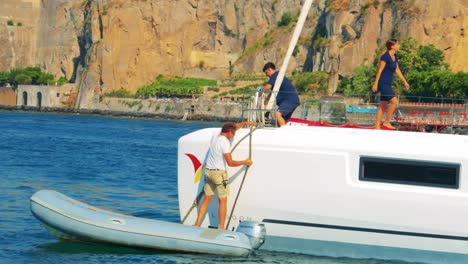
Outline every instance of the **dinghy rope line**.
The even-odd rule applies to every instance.
[[[257,123],[257,125],[254,129],[251,125],[250,130],[250,132],[240,139],[232,149],[231,154],[245,138],[249,137],[249,159],[251,159],[252,145],[252,135],[255,130],[260,127],[264,126],[259,123]],[[202,190],[197,196],[189,209],[185,215],[182,220],[182,224],[184,224],[186,220],[194,208],[197,207],[204,193],[203,188]],[[236,196],[236,197],[226,228],[229,226],[230,221],[232,217],[232,213],[234,209],[241,190],[246,176],[249,168],[249,165],[245,170],[244,174],[239,190]],[[206,161],[202,166],[202,170],[204,170],[206,165]]]

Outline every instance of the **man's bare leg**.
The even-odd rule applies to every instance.
[[[227,197],[223,197],[225,198],[218,198],[219,202],[218,214],[219,216],[219,226],[218,228],[222,230],[226,230],[225,223],[227,211]]]
[[[195,224],[193,225],[196,226],[200,226],[205,215],[209,205],[213,197],[214,196],[207,196],[205,195],[203,200],[200,206],[198,213],[197,219]]]
[[[275,112],[275,113],[277,120],[278,127],[280,127],[286,124],[285,120],[282,115],[281,112]]]

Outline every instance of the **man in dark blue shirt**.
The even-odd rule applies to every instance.
[[[300,103],[298,95],[296,89],[288,78],[284,77],[282,82],[278,93],[276,97],[276,103],[280,109],[275,114],[277,121],[279,127],[285,124],[291,117],[294,111]],[[263,88],[264,91],[268,91],[272,89],[279,73],[276,69],[275,65],[271,61],[263,66],[263,72],[269,77],[269,81]]]

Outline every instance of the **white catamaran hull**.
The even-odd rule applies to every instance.
[[[230,228],[237,225],[239,218],[264,222],[269,233],[262,249],[320,255],[366,258],[397,259],[435,263],[466,263],[468,256],[468,141],[466,136],[358,129],[286,126],[281,128],[265,128],[254,131],[252,141],[252,158],[254,162],[247,175],[236,206]],[[203,163],[211,137],[220,129],[204,129],[185,136],[179,140],[178,161],[179,204],[182,217],[186,214],[203,183],[203,176],[199,182],[193,181],[202,168],[196,162]],[[231,191],[228,208],[229,214],[244,173],[244,168],[230,168]],[[233,153],[234,159],[243,159],[249,155],[249,140],[244,140]],[[217,225],[217,207],[213,204],[203,225]],[[236,135],[235,142],[248,133],[249,129],[241,129]],[[192,211],[186,223],[190,224],[195,221],[196,213]]]

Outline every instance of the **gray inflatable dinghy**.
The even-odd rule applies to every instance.
[[[76,241],[111,244],[142,248],[185,252],[200,253],[234,256],[246,256],[263,244],[266,236],[265,228],[263,224],[251,221],[242,221],[235,232],[199,227],[194,227],[176,223],[136,217],[117,213],[85,204],[58,192],[50,190],[42,190],[35,193],[31,198],[31,210],[33,214],[56,239],[67,241]]]

